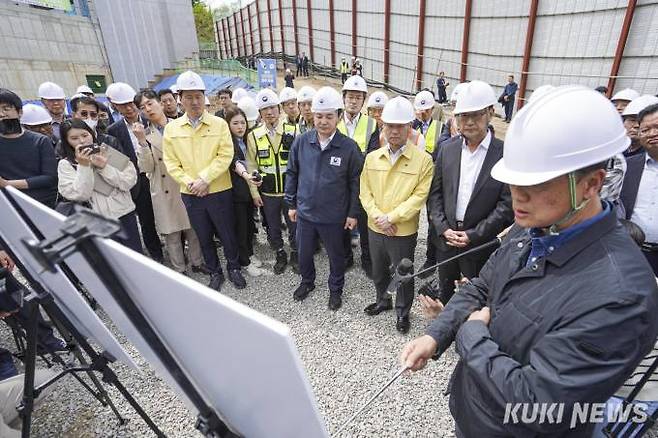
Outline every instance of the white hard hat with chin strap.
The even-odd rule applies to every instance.
[[[564,224],[587,205],[588,200],[579,201],[576,193],[577,171],[609,160],[616,155],[626,150],[630,143],[621,119],[612,103],[601,94],[588,88],[579,86],[566,86],[557,88],[531,102],[518,112],[510,124],[505,140],[503,157],[492,169],[491,174],[493,178],[504,183],[517,186],[534,186],[564,175],[568,177],[570,201],[570,209],[565,216],[547,228],[550,233],[555,234],[559,226]]]

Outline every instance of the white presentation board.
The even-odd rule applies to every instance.
[[[319,414],[313,394],[287,326],[163,266],[111,240],[97,239],[100,251],[114,269],[135,302],[208,405],[235,431],[248,438],[321,438],[329,436]],[[119,328],[152,365],[160,375],[181,393],[141,336],[98,279],[92,281],[95,275],[80,253],[66,260],[71,270],[80,278]],[[45,235],[56,236],[62,217],[19,193],[16,197],[19,204]]]
[[[0,192],[0,210],[2,214],[0,222],[0,237],[22,261],[26,269],[31,277],[39,280],[44,287],[53,297],[56,304],[64,314],[79,331],[86,338],[96,343],[116,359],[134,369],[139,370],[136,364],[94,312],[86,301],[58,266],[56,273],[45,271],[24,245],[21,239],[32,239],[36,237],[10,203],[4,193]],[[10,187],[9,192],[21,194],[17,190]]]

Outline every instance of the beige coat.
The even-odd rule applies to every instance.
[[[157,129],[149,125],[146,136],[151,147],[141,147],[137,150],[138,164],[141,171],[146,173],[150,181],[151,194],[157,232],[165,235],[191,228],[187,213],[181,198],[179,185],[167,172],[163,161],[162,142],[162,136]]]

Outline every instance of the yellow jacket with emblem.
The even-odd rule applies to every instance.
[[[288,132],[284,133],[283,124],[279,123],[275,128],[275,135],[270,139],[266,125],[262,125],[255,129],[248,135],[247,148],[248,171],[258,170],[264,179],[260,189],[262,193],[271,196],[283,196],[285,191],[285,178],[289,156],[290,147],[295,136]],[[252,188],[252,195],[254,195],[255,188]]]
[[[421,150],[410,142],[406,143],[404,150],[395,163],[391,164],[388,145],[368,154],[361,174],[360,185],[360,201],[368,216],[368,225],[371,230],[384,234],[375,224],[375,217],[387,215],[390,222],[397,226],[396,236],[408,236],[417,233],[418,229],[420,211],[425,205],[432,181],[434,168],[431,156]]]
[[[209,186],[209,193],[221,192],[232,188],[229,167],[233,158],[233,143],[228,125],[225,120],[204,111],[196,128],[192,126],[186,114],[179,118],[172,121],[166,125],[163,136],[163,161],[169,174],[180,186],[181,193],[189,194],[188,185],[201,177]]]

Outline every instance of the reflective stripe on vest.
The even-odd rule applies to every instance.
[[[280,144],[278,153],[276,153],[268,135],[266,128],[262,127],[262,129],[253,130],[253,136],[256,146],[256,159],[259,171],[263,176],[263,183],[260,189],[265,193],[277,194],[284,193],[285,187],[285,176],[289,154],[289,149]]]
[[[349,73],[349,65],[346,63],[341,63],[340,68],[340,73],[342,74]]]
[[[287,122],[283,122],[282,126],[283,128],[283,134],[287,133],[293,136],[295,136],[299,133],[297,124],[292,124]]]
[[[362,153],[366,153],[370,139],[376,128],[376,122],[370,117],[362,114],[359,119],[352,138],[358,145]],[[337,129],[343,134],[349,137],[349,133],[345,124],[344,119],[340,120]]]

